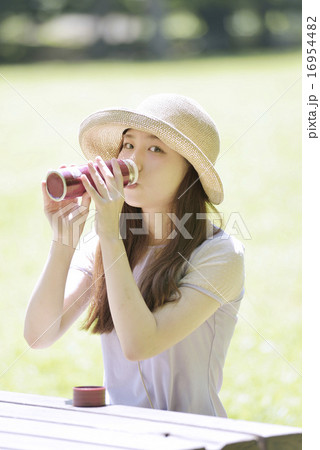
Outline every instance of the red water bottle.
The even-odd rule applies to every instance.
[[[79,166],[71,166],[64,168],[49,171],[46,180],[46,190],[51,199],[55,201],[61,201],[63,200],[82,196],[85,192],[85,188],[80,178],[82,174],[86,175],[90,183],[96,188],[89,171],[88,165],[83,165]],[[138,169],[134,161],[128,159],[124,160],[117,160],[123,176],[123,186],[131,185],[137,182],[138,178]],[[105,161],[105,163],[113,174],[113,170],[111,161]],[[101,175],[102,175],[96,163],[95,167]]]

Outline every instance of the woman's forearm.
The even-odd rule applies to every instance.
[[[64,245],[57,242],[53,241],[51,245],[47,262],[31,296],[26,313],[24,335],[26,340],[31,347],[38,348],[49,347],[59,336],[59,331],[63,309],[66,282],[71,260],[74,253],[73,247]]]
[[[146,304],[134,279],[125,250],[122,240],[120,239],[105,244],[100,241],[102,252],[105,276],[107,288],[109,304],[116,332],[120,341],[122,349],[126,357],[130,360],[144,359],[149,356],[149,351],[152,351],[152,343],[157,330],[157,325],[155,319]]]

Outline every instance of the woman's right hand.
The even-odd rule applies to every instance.
[[[75,249],[78,243],[84,227],[89,211],[91,199],[88,193],[86,191],[83,195],[80,204],[78,198],[72,199],[68,199],[57,202],[50,198],[46,190],[46,181],[42,181],[42,190],[45,214],[49,222],[53,232],[53,240],[62,244],[71,246]],[[61,169],[67,166],[60,166]]]

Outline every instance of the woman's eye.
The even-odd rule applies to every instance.
[[[124,143],[122,148],[125,149],[132,149],[133,147],[133,145],[129,143]]]
[[[153,146],[148,149],[151,151],[157,153],[162,152],[163,154],[163,152],[160,148],[156,146]]]

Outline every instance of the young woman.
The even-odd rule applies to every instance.
[[[76,200],[67,200],[57,203],[48,197],[43,183],[44,209],[53,229],[53,238],[47,263],[29,302],[25,325],[25,338],[33,348],[48,347],[61,336],[89,305],[85,328],[101,334],[106,386],[110,403],[221,416],[227,416],[218,395],[222,382],[222,372],[227,350],[233,333],[244,288],[243,247],[241,243],[212,224],[207,213],[223,200],[222,184],[213,166],[219,153],[219,136],[214,123],[208,114],[193,100],[179,95],[160,94],[149,97],[134,111],[118,108],[98,112],[88,117],[80,126],[80,144],[86,157],[91,160],[88,165],[97,189],[92,186],[84,174],[81,178],[87,192],[83,195],[81,204]],[[75,253],[74,245],[63,245],[72,232],[74,216],[87,216],[90,200],[94,201],[96,212],[96,237]],[[137,183],[123,188],[121,171],[115,159],[132,159],[137,165],[139,176]],[[112,158],[113,174],[103,162]],[[53,218],[67,209],[62,222]],[[100,173],[95,169],[92,159],[97,163]]]

